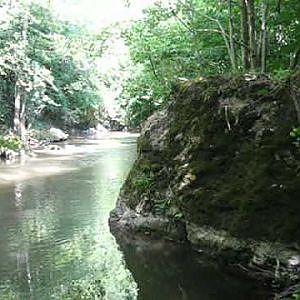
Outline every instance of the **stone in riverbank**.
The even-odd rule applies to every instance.
[[[300,279],[300,260],[299,251],[283,244],[249,239],[241,239],[231,236],[228,232],[216,230],[211,227],[205,226],[201,227],[191,223],[175,222],[172,219],[161,216],[156,216],[150,213],[142,215],[125,206],[121,207],[120,206],[111,213],[110,220],[110,226],[112,233],[118,236],[122,235],[122,239],[126,239],[125,235],[134,240],[135,235],[139,236],[142,234],[148,236],[170,240],[178,242],[189,242],[194,249],[198,251],[207,253],[214,258],[237,268],[241,271],[256,279],[261,279],[272,285],[276,282],[278,288],[287,286],[292,282],[298,282]]]
[[[120,204],[110,215],[110,225],[113,232],[121,231],[125,232],[140,233],[142,234],[160,237],[163,236],[169,239],[179,241],[185,241],[186,237],[185,229],[183,223],[179,222],[172,222],[170,219],[163,216],[153,215],[152,213],[142,214],[138,213],[124,205]]]
[[[52,127],[52,128],[49,129],[49,137],[51,142],[57,142],[64,141],[68,139],[69,135],[64,132],[60,129]]]
[[[30,138],[29,137],[29,141],[33,141],[33,146],[37,146],[42,144],[55,142],[59,142],[67,140],[69,137],[69,135],[60,129],[58,128],[50,127],[52,128],[34,129],[29,130],[28,134]]]
[[[299,149],[290,136],[291,129],[297,125],[297,118],[293,100],[289,91],[288,83],[278,83],[265,78],[252,79],[241,77],[232,78],[214,77],[187,82],[177,87],[174,93],[174,100],[166,110],[156,114],[147,121],[138,143],[138,157],[122,189],[116,210],[112,213],[111,224],[115,223],[124,228],[136,229],[147,227],[147,232],[156,232],[162,235],[168,235],[166,223],[181,223],[185,229],[187,239],[197,247],[212,249],[219,253],[234,257],[237,262],[246,262],[247,269],[251,264],[267,261],[257,268],[269,266],[263,274],[272,274],[273,278],[282,273],[281,268],[288,270],[286,259],[298,254],[300,247],[300,201],[300,173]],[[265,243],[275,254],[262,258],[258,255],[261,243]],[[160,227],[157,222],[146,222],[147,217],[162,220]],[[280,250],[277,256],[277,245],[286,245],[286,251]],[[281,256],[283,252],[290,255]]]

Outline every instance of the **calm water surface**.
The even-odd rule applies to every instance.
[[[109,231],[108,222],[109,212],[114,206],[121,186],[135,158],[136,146],[134,137],[124,137],[99,140],[78,140],[66,146],[66,150],[54,154],[44,153],[22,164],[0,165],[0,299],[40,300],[57,299],[64,299],[70,290],[77,290],[101,280],[101,285],[105,291],[107,300],[135,299],[139,288],[139,299],[152,300],[200,299],[204,300],[227,299],[268,299],[264,289],[245,279],[241,279],[196,254],[186,247],[158,242],[134,241],[118,237],[119,246]]]

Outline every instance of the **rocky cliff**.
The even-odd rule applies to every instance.
[[[297,75],[284,82],[276,82],[264,77],[259,78],[248,76],[229,78],[221,77],[203,78],[178,84],[174,89],[173,97],[168,108],[150,117],[144,127],[138,142],[138,157],[121,191],[116,209],[111,214],[110,222],[113,229],[125,229],[164,236],[177,240],[188,240],[197,248],[207,248],[216,253],[228,253],[248,267],[250,263],[260,266],[269,263],[275,271],[280,272],[281,265],[292,267],[299,264],[300,236],[300,162],[299,140],[296,135],[291,135],[291,130],[298,127],[300,76]]]

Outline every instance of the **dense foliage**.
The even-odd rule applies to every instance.
[[[37,126],[37,120],[63,127],[91,127],[97,123],[102,110],[103,85],[108,90],[121,90],[119,101],[127,116],[125,122],[131,127],[139,127],[144,120],[156,110],[164,106],[170,97],[171,90],[176,82],[207,75],[241,73],[267,73],[276,78],[284,77],[299,66],[300,50],[300,4],[298,0],[240,0],[236,1],[228,0],[186,0],[154,1],[152,6],[145,10],[144,18],[103,30],[97,34],[92,33],[83,27],[60,20],[53,12],[48,1],[39,0],[14,1],[0,0],[1,17],[0,52],[0,125],[4,124],[12,128],[21,136],[30,125]],[[105,73],[99,64],[99,58],[104,57],[107,49],[116,39],[123,40],[128,47],[130,59],[127,64]]]
[[[201,76],[228,73],[268,73],[275,77],[280,78],[299,66],[300,38],[300,2],[296,0],[277,1],[273,0],[242,0],[238,1],[196,0],[180,0],[178,1],[168,1],[167,5],[162,1],[157,1],[155,5],[146,11],[143,19],[132,23],[131,27],[125,30],[123,34],[129,47],[132,61],[135,67],[132,75],[124,85],[122,99],[128,106],[128,113],[129,123],[135,126],[139,124],[144,120],[156,109],[165,103],[169,98],[169,94],[174,82]]]
[[[20,135],[24,135],[24,130],[39,120],[44,120],[64,126],[83,126],[95,122],[101,102],[101,97],[98,92],[97,85],[99,81],[99,76],[94,58],[100,55],[104,47],[105,33],[97,35],[92,34],[83,28],[58,19],[48,6],[48,0],[43,4],[32,1],[11,1],[1,0],[0,5],[1,21],[0,46],[0,124],[10,127],[14,127],[14,131]]]
[[[8,150],[16,151],[20,149],[21,147],[21,142],[19,138],[14,136],[8,136],[10,135],[5,136],[1,136],[0,134],[0,154]]]

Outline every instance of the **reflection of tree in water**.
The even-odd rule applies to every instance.
[[[78,299],[97,299],[90,293],[105,293],[104,299],[122,300],[127,299],[133,300],[137,298],[137,286],[131,274],[126,268],[122,255],[108,229],[107,218],[117,196],[122,180],[125,176],[134,157],[133,148],[115,149],[106,152],[95,161],[95,155],[88,158],[81,170],[54,176],[37,178],[12,184],[1,198],[12,200],[5,210],[10,214],[10,222],[4,217],[1,222],[5,228],[5,253],[0,245],[0,252],[9,260],[8,264],[3,263],[5,272],[0,273],[0,299],[36,299],[40,300],[57,299],[71,300]],[[120,153],[125,153],[126,159],[120,158]],[[77,297],[78,292],[81,298]]]
[[[10,234],[14,243],[13,259],[12,263],[16,262],[15,277],[9,284],[10,291],[14,292],[16,296],[10,299],[49,299],[53,294],[54,299],[76,299],[77,295],[85,296],[81,299],[95,299],[90,298],[93,292],[104,291],[106,299],[136,299],[137,295],[136,285],[130,273],[125,267],[122,255],[119,251],[114,239],[110,234],[106,225],[107,220],[106,205],[111,205],[110,200],[105,198],[117,193],[113,188],[107,189],[108,181],[97,177],[98,183],[88,197],[90,201],[84,201],[72,208],[63,206],[69,201],[59,201],[62,194],[66,196],[65,189],[48,192],[50,187],[43,181],[33,185],[27,183],[14,185],[12,190],[16,225]],[[75,194],[81,199],[91,186],[87,186]],[[74,218],[68,219],[69,215],[77,216],[76,221]],[[89,213],[78,214],[77,210]],[[113,186],[121,184],[117,181]],[[95,198],[100,200],[92,202]],[[104,212],[102,205],[106,206]],[[56,180],[53,184],[57,184]]]
[[[15,207],[18,209],[22,209],[23,203],[22,199],[23,187],[23,183],[17,182],[16,184],[15,182],[14,189],[14,193]]]
[[[18,272],[19,282],[21,282],[25,279],[28,285],[30,299],[32,299],[33,292],[32,281],[31,271],[30,267],[29,252],[25,250],[20,249],[20,250],[17,254],[17,266]],[[24,273],[25,271],[25,276],[23,275]]]
[[[19,282],[26,282],[27,288],[29,291],[30,299],[32,299],[33,294],[32,277],[30,265],[30,259],[29,254],[30,252],[29,245],[23,243],[24,235],[26,235],[26,231],[23,233],[23,226],[18,230],[22,236],[19,240],[20,244],[17,248],[16,258],[18,277]],[[21,222],[23,224],[24,217],[23,213],[24,207],[23,199],[24,185],[22,182],[16,182],[14,186],[14,205],[16,209],[16,214],[18,218]]]

